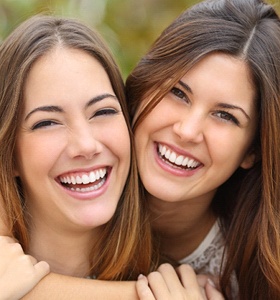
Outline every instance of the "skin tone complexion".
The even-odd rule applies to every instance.
[[[128,131],[119,102],[116,97],[107,74],[98,61],[88,54],[80,50],[57,47],[41,58],[33,65],[26,82],[24,93],[24,107],[16,144],[16,166],[15,175],[20,177],[23,187],[28,213],[31,241],[30,253],[38,259],[47,261],[54,272],[76,276],[85,276],[88,269],[88,256],[92,243],[98,239],[102,225],[110,220],[115,211],[128,174],[130,159],[130,143]]]

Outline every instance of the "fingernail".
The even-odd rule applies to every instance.
[[[207,280],[209,284],[215,288],[216,288],[216,286],[214,282],[209,278]]]
[[[138,277],[138,279],[144,278],[144,275],[142,274],[141,273]]]

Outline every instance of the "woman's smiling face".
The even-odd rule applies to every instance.
[[[254,161],[254,155],[249,151],[256,132],[257,117],[255,99],[255,90],[250,77],[250,73],[245,62],[221,53],[214,53],[205,57],[188,72],[183,77],[136,128],[135,134],[137,157],[140,175],[146,189],[152,196],[167,201],[173,202],[191,199],[211,200],[217,188],[230,177],[235,170],[240,166],[244,168],[250,168]],[[149,99],[145,99],[139,109],[144,106]]]
[[[24,189],[27,206],[34,222],[40,222],[52,227],[83,229],[93,228],[108,222],[114,213],[126,181],[130,162],[130,142],[127,126],[118,100],[115,95],[107,74],[99,62],[91,56],[83,51],[58,47],[39,59],[33,66],[26,81],[24,93],[24,109],[16,144],[16,159],[17,163],[16,174],[21,179]]]

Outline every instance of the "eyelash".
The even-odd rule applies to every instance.
[[[37,123],[32,126],[31,130],[35,130],[38,129],[45,127],[53,126],[57,124],[56,122],[49,120],[43,120],[45,121],[41,121]]]
[[[189,98],[187,97],[186,93],[185,93],[180,89],[176,87],[173,87],[171,90],[171,92],[173,95],[181,100],[186,101],[184,102],[189,102]]]
[[[113,115],[117,113],[117,110],[116,110],[112,108],[108,108],[104,109],[101,109],[94,113],[92,117],[105,116]]]
[[[237,125],[240,125],[240,123],[236,117],[229,113],[225,111],[218,111],[214,113],[216,114],[215,115],[222,119],[223,120],[228,122],[232,122]],[[222,114],[224,116],[221,116]],[[220,116],[218,116],[219,114]]]

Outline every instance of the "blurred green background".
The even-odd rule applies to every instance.
[[[0,0],[0,40],[3,40],[17,25],[30,16],[37,13],[48,12],[63,16],[78,18],[91,27],[96,28],[108,44],[122,70],[123,77],[125,78],[135,65],[141,56],[145,53],[152,42],[169,23],[187,7],[199,1],[197,0]]]
[[[108,44],[116,59],[121,69],[124,79],[132,69],[140,58],[148,49],[152,42],[167,25],[186,8],[200,1],[198,0],[0,0],[0,41],[4,39],[11,31],[15,27],[24,20],[35,13],[50,12],[58,15],[78,18],[91,27],[96,28],[100,33]],[[280,0],[271,0],[277,3]]]

